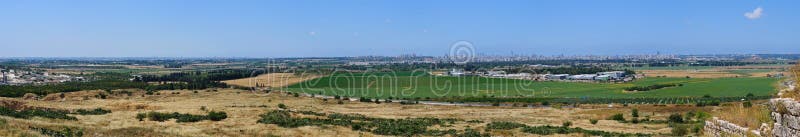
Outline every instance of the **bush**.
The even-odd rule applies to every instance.
[[[83,129],[74,129],[69,127],[65,127],[61,130],[55,130],[46,128],[30,127],[29,127],[31,130],[38,131],[40,134],[48,136],[57,137],[79,137],[83,136]]]
[[[637,109],[633,109],[631,110],[632,116],[632,117],[637,118],[635,117],[639,117],[639,114]]]
[[[748,108],[752,107],[752,103],[750,101],[746,101],[744,102],[743,103],[743,107]]]
[[[562,127],[570,127],[572,124],[572,122],[568,121],[566,121],[562,123]]]
[[[675,113],[671,114],[668,118],[669,123],[670,122],[677,123],[683,123],[684,121],[682,115],[677,113]]]
[[[34,117],[39,117],[55,119],[77,120],[77,118],[70,116],[67,115],[68,111],[59,110],[53,109],[31,109],[18,111],[16,110],[4,107],[0,107],[0,115],[2,115],[17,118],[28,119]]]
[[[525,125],[520,123],[512,122],[492,122],[488,124],[487,124],[486,128],[489,129],[498,129],[502,130],[515,129],[520,127],[524,127]]]
[[[590,123],[593,124],[597,124],[598,122],[598,120],[596,119],[590,119]]]
[[[200,121],[205,120],[219,121],[224,119],[227,118],[227,114],[224,112],[217,112],[213,111],[208,113],[208,115],[200,115],[186,114],[182,114],[177,112],[169,113],[151,112],[145,113],[141,113],[137,114],[136,118],[141,121],[145,118],[147,118],[152,121],[157,121],[161,122],[166,121],[170,119],[177,119],[176,122],[196,122]]]
[[[145,113],[138,113],[136,116],[136,118],[140,121],[144,121],[144,118],[147,118],[147,114]]]
[[[112,111],[100,108],[96,108],[96,109],[89,110],[81,109],[76,110],[75,114],[82,115],[101,115],[109,113]]]
[[[608,118],[608,120],[614,120],[622,122],[626,120],[625,119],[623,115],[623,114],[618,113],[618,114],[613,115]]]
[[[672,130],[671,131],[672,135],[677,136],[685,136],[689,132],[687,127],[684,125],[679,125],[677,124],[672,126]]]
[[[213,111],[209,112],[207,116],[209,120],[216,121],[220,121],[227,118],[227,113],[225,112],[220,112],[222,111],[218,112]]]
[[[281,109],[288,109],[288,107],[284,104],[280,103],[279,105],[278,103],[278,107]]]

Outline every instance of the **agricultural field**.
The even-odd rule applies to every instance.
[[[744,77],[766,77],[783,71],[792,66],[780,64],[762,64],[760,65],[729,66],[684,66],[662,67],[629,67],[624,69],[630,69],[650,77],[660,76],[663,77],[682,77],[705,78],[721,78]]]
[[[369,73],[360,73],[358,74],[336,74],[288,86],[283,90],[313,94],[379,98],[413,98],[420,97],[424,98],[449,97],[461,97],[542,97],[579,98],[589,97],[602,98],[628,98],[651,97],[701,97],[706,95],[716,97],[740,97],[750,94],[757,96],[766,96],[771,95],[776,91],[774,86],[779,79],[762,77],[722,78],[645,78],[629,83],[597,83],[544,81],[546,82],[510,79],[475,77],[457,77],[401,74]],[[649,86],[657,84],[680,84],[680,86],[646,91],[625,91],[625,88],[641,86]]]
[[[294,75],[294,73],[271,73],[267,74],[264,74],[253,77],[221,81],[224,83],[231,85],[246,87],[283,87],[301,82],[319,77],[320,76],[302,75]]]

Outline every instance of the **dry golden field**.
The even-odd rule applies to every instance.
[[[295,75],[292,73],[272,73],[268,74],[264,74],[254,77],[246,78],[231,80],[221,81],[227,84],[246,87],[254,87],[258,85],[262,87],[282,87],[286,86],[311,79],[317,78],[320,76],[303,75],[301,76]]]
[[[741,76],[738,74],[736,74],[718,70],[714,69],[710,69],[708,70],[642,70],[641,72],[645,74],[646,76],[651,77],[659,76],[674,77],[687,77],[687,76],[695,78],[712,78],[733,77]]]
[[[705,78],[719,78],[742,77],[767,77],[768,74],[774,74],[782,71],[779,71],[787,66],[754,66],[748,67],[742,66],[740,67],[720,67],[709,69],[685,70],[639,70],[640,73],[644,74],[649,77],[663,76],[670,77],[682,77]],[[757,70],[759,71],[746,72],[749,70]],[[739,73],[733,73],[736,71],[744,71]]]
[[[452,127],[434,127],[432,128],[463,129],[469,127],[482,131],[486,124],[493,121],[511,121],[532,125],[560,125],[565,121],[571,121],[574,127],[580,127],[585,129],[632,133],[668,134],[671,130],[666,124],[622,123],[603,119],[616,113],[621,113],[630,119],[630,108],[638,108],[642,117],[648,116],[654,119],[664,119],[671,113],[690,111],[701,109],[711,110],[708,108],[699,108],[688,106],[655,106],[647,105],[623,107],[619,106],[609,107],[605,105],[583,105],[578,108],[562,108],[482,107],[419,105],[402,105],[398,103],[386,103],[376,104],[372,103],[350,102],[339,104],[334,101],[308,97],[295,97],[278,92],[262,93],[231,89],[220,89],[219,91],[201,90],[196,93],[184,90],[174,91],[159,91],[160,95],[142,96],[144,91],[136,91],[130,96],[123,94],[110,96],[106,99],[98,99],[93,96],[104,91],[86,91],[66,93],[62,99],[59,95],[52,94],[36,100],[25,100],[18,98],[0,98],[0,100],[24,101],[26,106],[66,109],[86,109],[101,108],[110,109],[112,113],[101,115],[76,115],[78,121],[48,119],[42,118],[22,119],[0,116],[7,123],[0,127],[0,136],[38,136],[37,132],[31,131],[28,127],[76,127],[84,129],[84,135],[95,136],[316,136],[378,136],[368,132],[358,132],[346,127],[330,126],[308,126],[296,128],[284,128],[273,125],[256,123],[260,114],[277,109],[279,103],[285,104],[293,110],[311,111],[329,113],[362,114],[369,117],[390,118],[424,117],[451,118],[466,120],[480,120],[484,123],[457,123]],[[134,117],[137,113],[153,111],[160,112],[175,112],[195,114],[203,114],[211,110],[228,112],[228,118],[221,121],[203,121],[191,123],[176,123],[174,119],[164,122],[148,121],[139,121]],[[491,135],[508,136],[537,136],[532,134],[523,133],[518,130],[510,131],[493,131]],[[602,119],[595,125],[590,123],[589,119]],[[576,134],[552,136],[582,136]],[[206,111],[200,109],[206,107]]]

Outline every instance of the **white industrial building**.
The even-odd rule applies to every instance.
[[[567,78],[570,80],[594,80],[594,78],[598,75],[592,74],[582,74],[578,75],[572,75]]]
[[[465,72],[461,69],[450,69],[452,70],[448,72],[450,76],[461,76],[465,74]]]
[[[607,72],[598,72],[597,75],[609,75],[610,78],[615,79],[619,79],[625,76],[625,72],[623,71],[611,71]]]
[[[568,74],[549,74],[544,77],[550,80],[559,80],[568,79],[566,78],[570,75]]]

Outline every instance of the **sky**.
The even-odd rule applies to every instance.
[[[738,54],[761,53],[800,53],[800,1],[794,0],[517,0],[480,1],[458,0],[404,0],[400,1],[380,0],[232,0],[228,1],[184,0],[36,0],[2,0],[0,4],[0,57],[312,57],[380,55],[389,56],[408,54],[442,56],[448,53],[455,42],[468,41],[475,53],[487,55],[594,55],[667,54]]]

